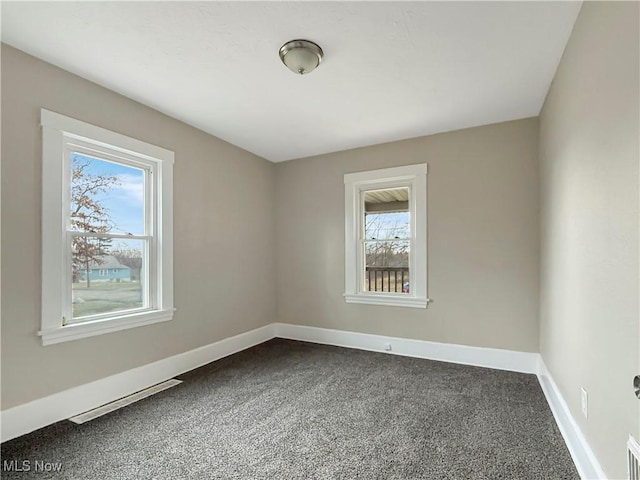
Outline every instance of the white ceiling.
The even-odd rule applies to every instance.
[[[582,3],[576,2],[79,2],[2,2],[2,41],[138,101],[274,162],[531,116],[538,114]],[[326,56],[317,70],[305,76],[294,75],[279,61],[278,50],[285,41],[302,37],[320,44]]]

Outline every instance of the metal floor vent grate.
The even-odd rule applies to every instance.
[[[148,388],[110,403],[106,404],[76,416],[69,418],[69,420],[77,424],[81,424],[89,421],[145,398],[179,384],[183,382],[175,379],[171,379]]]
[[[634,438],[630,436],[627,444],[628,448],[627,457],[628,455],[628,476],[629,480],[640,480],[640,445]]]

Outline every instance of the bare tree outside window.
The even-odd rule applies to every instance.
[[[409,293],[410,286],[409,269],[410,241],[410,220],[407,188],[390,189],[366,191],[364,195],[364,223],[365,291],[378,291],[400,293]]]
[[[132,248],[120,242],[110,253],[122,264],[130,268],[131,270],[131,281],[140,281],[141,277],[141,271],[143,266],[142,251],[136,248]]]
[[[118,178],[114,175],[92,173],[88,171],[92,163],[92,159],[73,154],[72,158],[71,187],[71,229],[79,231],[94,233],[107,233],[114,226],[109,211],[99,199],[99,195],[106,193],[111,189],[120,185]],[[102,258],[108,251],[111,243],[110,239],[97,239],[88,237],[74,236],[72,242],[72,257],[73,279],[75,283],[80,277],[80,271],[85,271],[86,285],[90,289],[90,268],[92,264],[102,265]]]

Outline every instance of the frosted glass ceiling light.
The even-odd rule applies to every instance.
[[[280,48],[279,53],[280,58],[285,65],[294,73],[302,75],[307,74],[314,70],[320,63],[323,57],[323,51],[318,45],[310,41],[298,39],[287,42]]]

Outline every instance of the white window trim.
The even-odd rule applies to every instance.
[[[174,153],[163,148],[43,109],[41,109],[41,120],[43,145],[42,220],[42,299],[41,329],[38,333],[42,338],[43,346],[170,320],[174,316],[173,297],[173,173]],[[64,211],[62,199],[69,187],[69,182],[65,168],[65,148],[69,138],[142,159],[147,163],[154,163],[157,218],[157,258],[151,256],[149,261],[154,263],[156,274],[148,279],[155,286],[157,293],[153,308],[139,312],[117,312],[108,317],[80,323],[65,324],[64,313],[70,300],[65,282],[68,277],[68,251],[66,226],[68,213]]]
[[[417,164],[406,166],[344,174],[345,194],[345,291],[344,296],[347,303],[426,308],[431,300],[427,296],[427,185],[427,164]],[[362,252],[359,230],[360,218],[363,214],[361,196],[361,191],[404,186],[410,186],[410,204],[415,211],[410,220],[411,244],[410,264],[411,286],[409,294],[372,292],[363,291],[364,283],[364,256]]]

